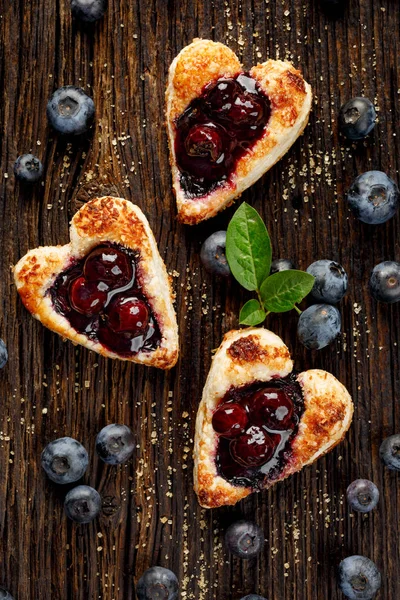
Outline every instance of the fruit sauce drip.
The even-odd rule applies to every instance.
[[[262,136],[271,113],[270,101],[253,78],[246,74],[241,74],[234,78],[221,79],[206,86],[201,96],[192,101],[184,112],[175,122],[176,129],[175,150],[177,164],[181,173],[180,184],[188,197],[201,197],[228,181],[238,161],[254,144]]]
[[[254,489],[263,488],[266,483],[277,478],[290,458],[292,442],[297,433],[299,422],[304,410],[304,402],[301,389],[293,373],[283,379],[275,379],[229,390],[214,413],[212,421],[213,427],[219,436],[216,458],[217,468],[220,475],[234,485],[248,486]]]
[[[67,318],[73,328],[95,342],[99,342],[109,350],[123,356],[130,356],[142,351],[150,351],[159,346],[161,337],[155,317],[142,291],[137,271],[138,255],[126,248],[116,244],[104,243],[92,251],[88,256],[74,264],[58,276],[50,291],[55,310]]]

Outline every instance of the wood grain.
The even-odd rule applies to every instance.
[[[399,215],[383,226],[368,227],[355,220],[346,208],[343,195],[356,174],[375,167],[398,179],[400,156],[398,125],[400,118],[400,12],[397,0],[350,1],[343,15],[335,19],[322,11],[318,0],[215,0],[209,3],[198,0],[110,0],[104,20],[86,27],[72,21],[68,1],[0,0],[0,244],[1,294],[0,333],[9,347],[10,361],[0,375],[0,579],[19,600],[133,600],[135,582],[145,568],[157,563],[175,570],[180,579],[182,600],[238,600],[247,593],[257,592],[271,600],[340,600],[334,573],[339,560],[348,554],[363,553],[376,561],[384,576],[380,599],[395,600],[400,597],[399,478],[382,468],[377,451],[383,437],[400,430],[399,379],[399,306],[379,306],[368,297],[367,282],[372,266],[384,259],[400,259],[398,236]],[[307,352],[296,340],[296,315],[271,316],[268,325],[288,343],[298,368],[321,367],[333,372],[351,391],[356,405],[354,424],[345,442],[317,464],[263,494],[255,495],[236,507],[210,511],[200,510],[192,490],[192,447],[195,414],[210,363],[212,349],[218,346],[224,332],[236,326],[240,306],[248,297],[234,282],[222,283],[203,271],[198,258],[202,241],[212,232],[226,227],[234,208],[193,229],[177,224],[169,171],[166,134],[163,125],[165,83],[169,64],[178,51],[198,35],[227,43],[248,67],[269,57],[288,58],[301,68],[316,93],[310,125],[286,157],[242,197],[263,214],[272,237],[275,256],[291,257],[301,269],[317,258],[336,258],[350,274],[350,292],[341,305],[344,334],[338,343],[318,353]],[[106,360],[82,348],[76,348],[46,330],[25,312],[13,286],[10,267],[31,247],[68,241],[68,222],[81,203],[101,192],[117,193],[137,203],[147,214],[169,271],[179,273],[174,279],[181,338],[181,360],[171,373]],[[62,435],[77,437],[90,451],[91,461],[86,481],[102,493],[104,506],[101,517],[87,527],[76,527],[63,516],[63,492],[46,480],[39,465],[40,452],[47,442]],[[66,141],[49,130],[45,115],[46,102],[54,89],[63,84],[80,85],[93,96],[97,108],[95,128],[87,139]],[[361,93],[373,99],[379,109],[379,123],[366,142],[350,147],[337,134],[337,113],[342,102]],[[110,421],[130,424],[138,441],[132,462],[115,470],[98,463],[94,450],[95,434]],[[223,547],[223,530],[241,515],[255,519],[263,526],[267,543],[262,558],[245,563],[229,557]],[[349,513],[343,495],[348,484],[356,477],[371,477],[382,491],[379,508],[367,517]],[[11,168],[17,156],[32,149],[45,163],[44,184],[28,190],[16,184]]]

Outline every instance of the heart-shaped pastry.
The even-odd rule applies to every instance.
[[[284,155],[303,131],[308,121],[312,99],[311,88],[304,80],[300,72],[289,62],[269,60],[252,68],[249,73],[245,73],[236,55],[225,45],[208,40],[197,39],[181,51],[171,64],[166,94],[166,112],[173,183],[178,209],[178,217],[183,223],[194,224],[214,216],[254,183]]]
[[[353,404],[347,389],[330,373],[320,370],[311,370],[295,374],[288,349],[278,336],[262,327],[228,332],[213,359],[197,415],[194,454],[194,485],[200,504],[207,508],[232,505],[253,492],[268,488],[310,464],[329,451],[342,440],[352,421]]]
[[[14,268],[15,283],[24,305],[42,324],[62,336],[110,358],[116,358],[169,370],[175,364],[178,356],[178,331],[169,278],[147,219],[137,206],[121,198],[103,197],[89,201],[73,217],[70,230],[70,243],[63,246],[40,247],[28,252]]]

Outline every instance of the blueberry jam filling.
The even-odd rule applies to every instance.
[[[261,382],[239,388],[231,388],[224,397],[213,415],[212,422],[213,428],[219,436],[216,458],[217,468],[220,475],[235,485],[248,486],[254,489],[261,488],[268,482],[277,478],[290,458],[292,442],[297,433],[300,419],[304,410],[304,402],[300,386],[294,373],[283,379],[274,379],[268,382]]]
[[[270,102],[255,80],[247,74],[241,74],[233,78],[221,79],[206,86],[201,96],[192,101],[184,112],[175,122],[176,129],[175,150],[177,164],[181,174],[180,182],[183,189],[188,197],[201,197],[228,181],[238,161],[254,144],[263,134],[271,112]]]
[[[138,262],[139,256],[127,248],[116,244],[105,243],[95,249],[85,258],[71,265],[68,269],[58,276],[50,290],[50,293],[55,310],[67,318],[73,328],[95,342],[99,342],[111,351],[124,356],[129,356],[141,351],[152,351],[160,345],[161,336],[155,317],[143,293],[138,270]]]

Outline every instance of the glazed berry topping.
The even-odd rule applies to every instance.
[[[261,124],[264,125],[264,119],[269,117],[266,105],[269,107],[266,96],[257,90],[255,80],[248,76],[244,75],[239,75],[236,80],[232,79],[228,79],[220,80],[216,85],[212,85],[205,98],[205,104],[213,118],[226,122],[227,126],[231,127],[235,130],[245,128],[250,131],[245,132],[240,132],[238,136],[251,139],[256,130]]]
[[[91,316],[100,313],[103,309],[107,299],[108,286],[103,282],[96,283],[87,281],[84,277],[79,277],[71,282],[69,293],[71,307],[78,312],[87,316]]]
[[[119,297],[116,301],[111,304],[108,313],[108,323],[111,329],[116,333],[125,332],[130,332],[137,336],[148,328],[150,314],[145,302],[136,297]]]
[[[211,123],[203,125],[196,125],[190,129],[185,141],[185,148],[188,155],[195,156],[206,157],[211,162],[217,163],[223,156],[223,142],[221,133],[216,125]]]
[[[283,389],[273,388],[266,388],[257,392],[251,400],[252,408],[251,420],[258,425],[264,425],[272,430],[287,430],[295,427],[293,419],[294,413],[294,406],[292,401]]]
[[[266,463],[272,456],[274,452],[275,446],[274,440],[268,435],[264,429],[253,424],[239,437],[231,441],[230,446],[230,452],[235,461],[242,465],[251,467],[260,466]]]
[[[113,287],[120,287],[129,283],[133,276],[132,264],[129,260],[126,254],[110,247],[96,248],[86,259],[84,267],[84,276],[90,281],[101,281],[106,283]]]
[[[212,420],[212,424],[215,431],[220,435],[226,438],[231,438],[236,437],[245,431],[245,429],[248,423],[248,417],[245,408],[239,404],[231,403],[225,403],[227,404],[220,405],[214,414]]]
[[[143,351],[151,351],[160,345],[161,336],[157,323],[146,298],[142,292],[139,257],[125,247],[109,243],[103,243],[86,257],[76,262],[58,276],[49,293],[56,311],[64,316],[75,330],[120,355],[127,356]]]
[[[231,79],[221,79],[206,86],[201,96],[193,100],[176,122],[175,153],[178,167],[181,173],[181,184],[186,194],[193,198],[203,196],[211,190],[229,180],[237,162],[245,153],[263,134],[271,112],[269,99],[260,89],[256,81],[245,73]]]
[[[204,101],[207,108],[214,118],[225,119],[229,118],[229,112],[236,99],[243,90],[239,83],[236,79],[220,79],[215,86],[214,84],[207,92]]]
[[[272,480],[277,477],[290,457],[292,442],[297,432],[304,406],[303,395],[294,373],[283,379],[273,379],[266,384],[261,382],[238,388],[232,387],[222,399],[213,416],[212,423],[215,432],[219,436],[216,455],[216,463],[219,474],[233,484],[249,486],[256,488],[261,487],[265,480]]]

